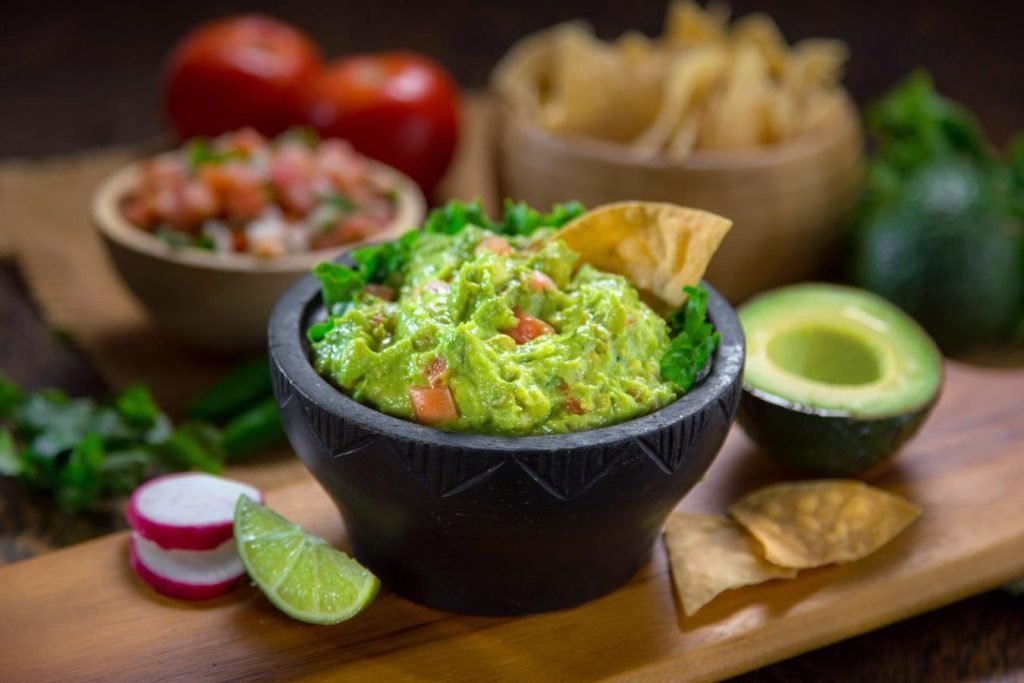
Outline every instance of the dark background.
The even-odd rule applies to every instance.
[[[204,19],[244,11],[263,11],[288,20],[308,31],[331,57],[354,52],[404,48],[429,54],[450,68],[464,87],[482,87],[493,64],[520,35],[577,16],[590,20],[602,37],[614,37],[633,27],[652,35],[659,33],[666,4],[664,0],[605,2],[531,0],[433,0],[425,3],[397,0],[296,0],[278,3],[240,0],[114,2],[5,0],[0,5],[0,156],[35,155],[148,139],[161,131],[158,78],[162,58],[181,34]],[[915,66],[928,66],[945,92],[973,108],[999,145],[1024,124],[1024,38],[1024,2],[927,2],[923,0],[736,0],[732,4],[735,15],[764,10],[776,18],[788,40],[817,36],[842,38],[850,44],[853,57],[848,69],[848,86],[859,101],[869,100]]]
[[[309,32],[329,55],[402,48],[427,53],[450,68],[464,87],[483,88],[491,66],[520,35],[570,18],[587,17],[603,37],[614,37],[631,27],[658,34],[666,6],[664,0],[604,2],[529,0],[403,2],[399,0],[256,2],[242,0],[101,2],[3,0],[0,4],[0,157],[34,156],[151,139],[163,131],[159,100],[159,75],[162,58],[180,35],[200,21],[235,12],[258,10],[289,20]],[[853,50],[846,84],[859,102],[869,101],[915,66],[928,66],[943,92],[971,106],[999,145],[1016,130],[1024,130],[1024,1],[959,2],[820,0],[733,1],[734,15],[764,10],[776,18],[788,40],[817,36],[843,38]],[[991,592],[753,673],[745,681],[890,680],[1018,680],[1024,669],[1024,599]],[[0,263],[0,369],[31,386],[57,385],[76,393],[101,393],[103,384],[73,350],[48,334],[12,264]],[[83,529],[51,520],[53,546],[82,538]],[[0,486],[0,501],[20,495],[16,486]],[[31,555],[47,547],[14,550]]]

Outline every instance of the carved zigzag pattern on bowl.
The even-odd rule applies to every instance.
[[[388,442],[378,435],[363,430],[339,420],[334,416],[311,403],[305,403],[304,408],[310,429],[326,452],[330,453],[334,457],[344,457],[353,455],[367,448],[374,448],[382,451],[388,447]]]
[[[708,429],[712,418],[707,411],[702,411],[688,420],[684,420],[660,430],[653,437],[636,439],[637,447],[659,467],[665,474],[673,474],[682,466],[688,454],[692,452]]]
[[[480,457],[432,444],[418,443],[409,443],[401,454],[407,468],[414,477],[434,492],[444,497],[456,495],[470,489],[486,480],[495,472],[505,465],[507,461]]]
[[[581,494],[592,486],[612,469],[622,455],[622,449],[601,448],[601,451],[575,454],[557,451],[517,455],[515,459],[520,468],[548,493],[561,500],[569,500]]]

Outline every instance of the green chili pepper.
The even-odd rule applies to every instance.
[[[264,356],[240,365],[226,375],[190,406],[188,413],[190,418],[222,424],[239,415],[257,403],[273,395],[268,358]]]
[[[241,457],[255,453],[284,440],[285,435],[276,402],[272,397],[263,401],[228,422],[224,428],[224,448],[229,458]]]

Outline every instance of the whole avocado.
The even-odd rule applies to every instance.
[[[1019,319],[1024,291],[1019,258],[1020,240],[1016,224],[1001,207],[1000,199],[988,178],[966,159],[948,156],[923,165],[910,175],[898,197],[861,223],[853,238],[852,271],[855,282],[894,302],[922,324],[946,353],[956,353],[977,344],[996,341],[1005,337]]]
[[[875,142],[875,152],[869,165],[865,192],[853,222],[848,265],[852,281],[893,301],[921,323],[947,354],[1005,340],[1024,317],[1024,248],[1019,219],[1023,216],[1024,182],[1018,182],[1015,164],[1005,165],[994,154],[979,125],[965,109],[936,93],[928,74],[917,72],[907,78],[867,111],[867,125]]]

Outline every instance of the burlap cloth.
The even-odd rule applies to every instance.
[[[102,179],[138,155],[138,150],[119,148],[39,160],[0,163],[0,255],[16,258],[31,292],[51,328],[68,334],[108,383],[115,388],[138,382],[150,387],[163,407],[175,414],[237,360],[214,357],[183,348],[161,334],[117,274],[89,217],[89,203],[94,189]],[[490,105],[479,95],[466,98],[463,144],[441,193],[443,197],[482,198],[493,206],[494,194],[489,153]]]

